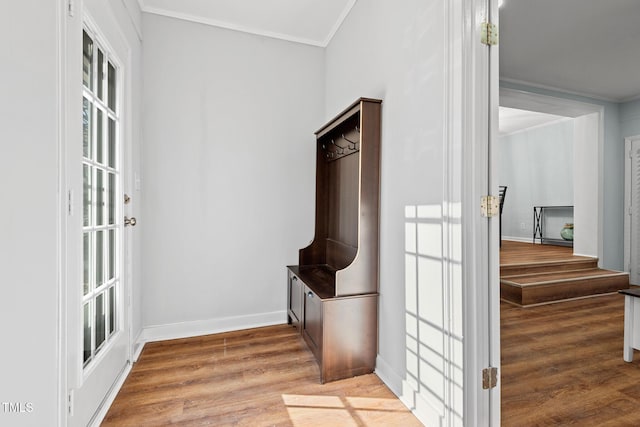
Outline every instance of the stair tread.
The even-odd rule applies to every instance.
[[[557,271],[543,272],[531,274],[508,276],[502,276],[501,283],[525,286],[531,286],[573,280],[578,280],[582,279],[587,280],[591,278],[620,277],[628,276],[628,273],[610,270],[595,268],[564,271]]]
[[[525,275],[547,273],[583,269],[598,268],[598,258],[566,259],[563,258],[555,261],[546,260],[548,261],[520,263],[518,264],[505,264],[500,267],[500,273],[501,277]]]
[[[501,268],[508,268],[535,267],[548,265],[551,266],[571,264],[593,263],[597,264],[599,258],[583,257],[573,257],[569,258],[566,258],[550,260],[530,261],[522,262],[514,262],[500,265]]]

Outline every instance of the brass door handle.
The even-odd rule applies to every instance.
[[[127,218],[125,215],[124,222],[125,226],[135,226],[137,222],[136,218],[135,217]]]

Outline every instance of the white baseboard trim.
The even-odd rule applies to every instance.
[[[403,378],[399,376],[383,358],[378,354],[376,358],[375,374],[383,381],[396,396],[401,396],[402,392],[402,388]]]
[[[145,342],[142,341],[142,338],[143,330],[141,330],[136,338],[133,342],[133,348],[132,361],[133,363],[137,362],[142,351],[144,347]]]
[[[503,235],[502,240],[514,241],[516,242],[529,243],[534,243],[532,237],[520,237],[508,236],[504,236]],[[537,241],[536,243],[537,245],[541,242]]]
[[[211,334],[268,326],[286,323],[286,318],[287,314],[285,310],[275,312],[210,319],[169,324],[148,326],[144,328],[136,344],[136,349],[138,345],[150,342],[192,337]]]
[[[441,404],[431,402],[418,392],[414,386],[407,381],[403,381],[402,386],[402,395],[400,399],[425,426],[438,426],[443,425],[444,417],[444,409]]]
[[[132,363],[127,363],[119,376],[107,395],[103,401],[100,407],[93,417],[89,424],[90,427],[99,427],[102,423],[108,412],[111,406],[129,374],[132,368]]]
[[[586,257],[596,259],[599,257],[592,255],[588,254],[584,254],[576,253],[574,251],[573,255],[576,256]]]

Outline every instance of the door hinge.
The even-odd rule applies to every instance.
[[[68,393],[67,408],[69,417],[74,415],[74,390],[70,389]]]
[[[67,3],[67,12],[69,17],[73,17],[75,13],[75,9],[74,0],[68,0]]]
[[[493,388],[497,386],[497,375],[498,369],[495,367],[490,367],[482,370],[482,383],[483,389],[489,389]]]
[[[482,217],[490,218],[499,215],[499,201],[498,197],[494,196],[483,196],[481,200],[481,213]]]
[[[67,212],[68,216],[73,216],[73,205],[74,203],[73,190],[69,189],[71,190],[68,190],[67,205]]]
[[[488,22],[483,22],[481,25],[481,42],[484,44],[489,46],[498,45],[498,29],[496,25],[492,23]]]

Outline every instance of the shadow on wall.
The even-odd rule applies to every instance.
[[[459,241],[460,215],[443,215],[443,209],[440,205],[405,206],[405,290],[406,336],[406,378],[403,384],[403,400],[423,421],[433,426],[450,425],[463,425],[463,358],[461,260],[460,251],[454,242]]]

